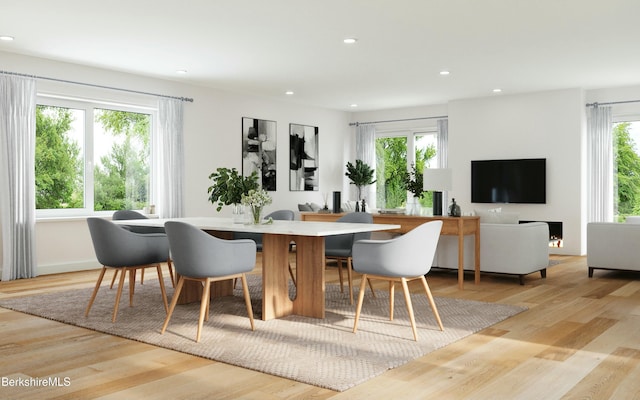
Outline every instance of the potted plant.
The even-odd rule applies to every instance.
[[[234,168],[230,169],[222,167],[209,175],[209,179],[213,180],[213,184],[208,188],[209,200],[212,204],[217,204],[216,210],[219,212],[224,205],[234,205],[234,218],[240,217],[242,213],[240,204],[241,204],[243,194],[248,194],[250,190],[256,190],[259,188],[257,171],[255,171],[249,176],[243,176]]]
[[[362,189],[364,186],[372,184],[377,181],[373,179],[375,171],[367,164],[361,160],[357,159],[355,162],[355,165],[348,161],[346,165],[347,171],[345,174],[350,180],[350,183],[356,185],[358,201],[360,201],[362,197]]]
[[[412,193],[414,198],[413,203],[410,207],[409,213],[413,215],[418,214],[419,200],[423,196],[425,192],[423,188],[423,173],[417,170],[416,165],[412,163],[412,167],[410,172],[406,172],[403,178],[403,182],[406,190]]]

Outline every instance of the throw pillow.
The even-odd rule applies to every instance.
[[[480,222],[483,223],[506,224],[515,224],[519,223],[519,218],[518,214],[514,213],[499,212],[491,211],[480,211],[476,210],[475,213],[476,215],[480,216]]]
[[[298,210],[302,212],[311,211],[313,211],[310,205],[308,204],[298,204]]]

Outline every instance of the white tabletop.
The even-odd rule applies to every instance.
[[[122,225],[138,226],[163,227],[165,222],[170,221],[178,221],[190,224],[204,230],[211,230],[241,232],[248,232],[268,234],[277,234],[307,236],[326,236],[350,233],[356,233],[399,229],[401,225],[389,224],[344,223],[328,222],[296,221],[289,221],[275,220],[269,224],[262,224],[258,225],[237,223],[233,223],[232,218],[204,217],[188,217],[186,218],[153,219],[118,220],[112,222]]]

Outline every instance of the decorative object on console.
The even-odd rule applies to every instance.
[[[340,213],[341,211],[341,192],[337,191],[334,191],[333,194],[333,212],[336,213]]]
[[[290,191],[317,191],[319,187],[319,150],[318,127],[309,126],[297,124],[290,124]]]
[[[452,203],[449,208],[449,212],[448,215],[454,217],[460,217],[461,215],[461,210],[460,206],[456,203],[455,198],[452,198]]]
[[[375,172],[370,166],[361,160],[357,159],[354,164],[347,162],[346,167],[347,171],[345,174],[350,180],[350,184],[354,184],[357,189],[357,201],[360,201],[362,198],[362,191],[363,187],[372,184],[376,182],[374,178]]]
[[[452,189],[452,170],[447,168],[425,168],[423,172],[423,191],[434,191],[433,196],[433,216],[443,216],[442,191],[448,191]]]
[[[271,121],[244,117],[242,120],[242,175],[249,176],[255,172],[260,178],[260,185],[267,191],[276,191],[276,148],[277,126],[275,121]]]

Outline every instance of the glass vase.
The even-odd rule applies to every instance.
[[[238,224],[244,223],[245,219],[244,208],[241,204],[237,203],[236,204],[232,204],[232,221],[233,223]]]
[[[261,222],[262,207],[258,206],[252,206],[251,209],[251,222],[255,225],[259,225]]]

